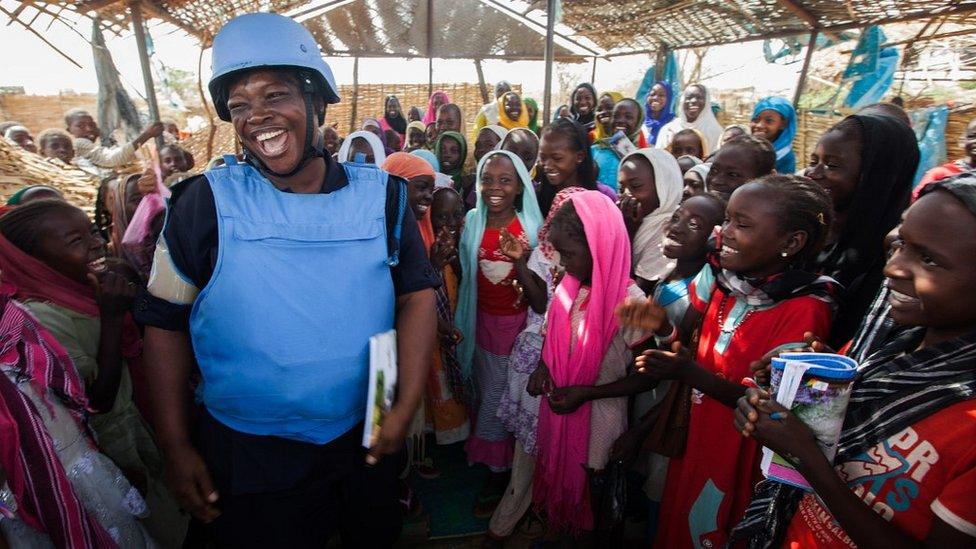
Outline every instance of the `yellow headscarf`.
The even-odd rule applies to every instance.
[[[625,98],[622,93],[614,91],[606,91],[600,94],[600,97],[607,95],[613,99],[615,105]],[[605,134],[602,125],[596,121],[594,131],[594,141],[608,137],[610,135]]]
[[[508,130],[516,128],[528,128],[529,120],[528,110],[522,98],[518,95],[521,106],[520,115],[518,120],[512,120],[507,114],[505,110],[505,98],[508,94],[506,93],[496,101],[498,108],[498,124]]]

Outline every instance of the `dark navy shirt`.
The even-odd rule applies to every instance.
[[[203,174],[185,180],[173,187],[166,224],[163,233],[173,265],[190,283],[202,290],[210,280],[217,260],[219,240],[215,201],[209,182]],[[399,265],[390,268],[395,292],[398,296],[438,286],[440,281],[429,261],[417,222],[410,208],[406,206],[400,240]],[[189,331],[189,319],[192,305],[176,304],[143,292],[137,300],[135,317],[139,323],[173,331]],[[342,188],[348,184],[346,172],[332,157],[326,157],[326,175],[321,192],[327,194]],[[398,213],[398,185],[390,184],[388,188],[386,214],[388,235],[392,235]],[[389,180],[403,183],[402,179],[391,175]],[[362,288],[350,288],[350,291],[362,291]]]

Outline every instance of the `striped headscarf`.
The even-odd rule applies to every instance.
[[[57,454],[54,441],[49,434],[33,402],[4,374],[0,374],[0,462],[18,506],[17,515],[23,522],[35,530],[47,534],[56,547],[89,548],[116,547],[116,543],[93,516],[89,515],[73,488]],[[84,387],[64,349],[23,307],[11,299],[12,288],[4,287],[0,296],[3,311],[0,317],[0,364],[6,370],[13,370],[18,377],[33,385],[42,398],[55,395],[82,431],[90,437],[84,418],[88,408]],[[94,448],[94,442],[89,438],[86,442]]]

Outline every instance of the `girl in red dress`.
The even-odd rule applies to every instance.
[[[797,268],[820,251],[831,220],[831,202],[825,191],[810,180],[793,176],[770,176],[746,184],[733,192],[721,231],[719,255],[699,273],[689,289],[693,309],[703,316],[697,353],[693,357],[674,343],[674,352],[649,350],[637,359],[637,372],[661,380],[678,380],[693,386],[690,423],[685,454],[670,461],[655,547],[720,547],[726,543],[729,531],[741,517],[759,477],[760,448],[729,426],[737,399],[745,392],[750,363],[775,348],[803,340],[805,331],[824,336],[829,332],[835,282],[827,277],[819,277]],[[656,333],[672,335],[658,338],[659,348],[667,348],[678,336],[665,319]],[[642,307],[659,309],[652,301]]]

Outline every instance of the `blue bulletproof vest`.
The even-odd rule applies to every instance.
[[[203,378],[199,394],[210,413],[225,425],[245,433],[276,436],[318,444],[328,443],[364,419],[368,374],[368,339],[394,327],[395,297],[388,260],[386,214],[387,174],[372,165],[350,164],[335,167],[346,171],[349,185],[327,194],[298,194],[282,192],[251,166],[228,159],[227,165],[206,172],[216,203],[219,239],[218,256],[212,277],[197,297],[191,313],[190,329],[194,350]]]

